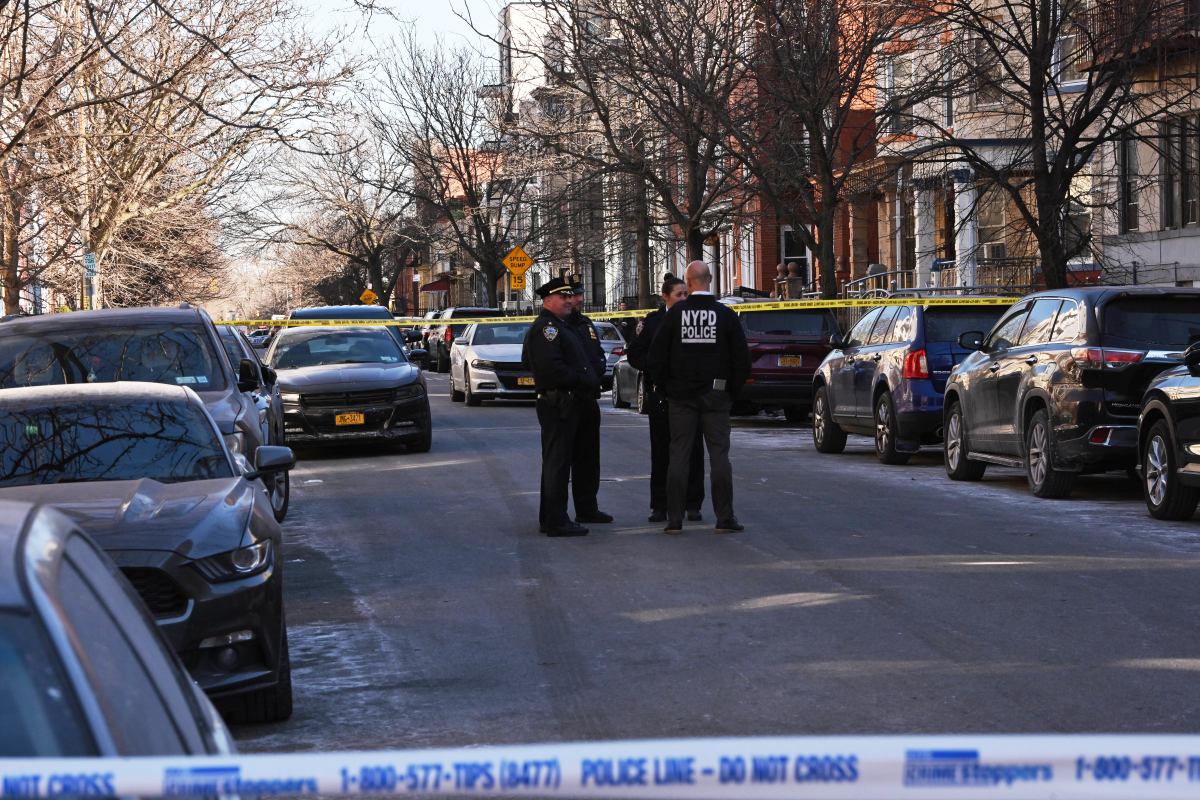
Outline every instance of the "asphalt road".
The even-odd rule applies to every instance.
[[[737,514],[748,530],[738,535],[714,535],[711,507],[678,538],[645,521],[648,503],[648,436],[644,416],[604,407],[601,506],[618,520],[579,539],[550,539],[537,533],[538,431],[530,405],[452,405],[444,376],[430,375],[435,432],[432,452],[416,455],[361,448],[305,451],[292,479],[292,511],[285,525],[286,595],[296,695],[296,715],[285,724],[239,727],[235,732],[246,751],[370,748],[699,735],[1008,732],[1193,732],[1198,728],[1200,523],[1159,523],[1146,516],[1138,486],[1122,475],[1084,478],[1072,501],[1042,501],[1029,496],[1019,472],[992,468],[981,485],[954,484],[944,477],[940,452],[923,453],[905,467],[882,467],[867,440],[854,438],[844,456],[817,455],[807,430],[765,417],[735,422],[733,445]]]

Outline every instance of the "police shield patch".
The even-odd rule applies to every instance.
[[[547,341],[553,342],[558,337],[558,329],[553,325],[549,325],[543,328],[543,334]]]

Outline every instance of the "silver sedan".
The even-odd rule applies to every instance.
[[[456,402],[465,401],[468,406],[478,406],[484,400],[533,400],[536,396],[532,372],[522,365],[522,347],[529,323],[500,323],[472,324],[454,341],[450,351],[450,375],[451,399]]]

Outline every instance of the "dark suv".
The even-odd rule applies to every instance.
[[[831,341],[839,332],[835,314],[828,309],[755,310],[755,302],[744,302],[733,306],[742,321],[752,361],[751,375],[739,394],[735,413],[754,413],[763,408],[781,408],[789,422],[801,422],[807,417],[812,405],[813,377],[818,367],[832,348]]]
[[[957,342],[962,332],[990,328],[1006,309],[1008,305],[936,305],[922,304],[882,307],[868,311],[846,336],[833,342],[837,348],[826,357],[814,377],[813,438],[816,449],[823,453],[840,453],[845,448],[847,432],[874,436],[878,459],[886,464],[903,464],[922,446],[941,442],[942,398],[951,370],[971,353]],[[952,302],[960,298],[940,298]]]
[[[463,324],[452,324],[448,321],[456,318],[467,319],[501,317],[504,313],[498,309],[478,307],[450,307],[442,310],[436,321],[432,321],[427,338],[429,365],[431,370],[441,373],[448,373],[450,369],[450,351],[456,338],[461,336],[467,325]]]
[[[1200,343],[1193,343],[1184,353],[1185,365],[1161,373],[1151,383],[1144,398],[1139,423],[1140,476],[1143,484],[1145,502],[1151,515],[1158,519],[1177,520],[1191,519],[1200,501]]]
[[[964,333],[959,343],[976,351],[952,372],[945,395],[945,452],[947,473],[954,480],[979,480],[988,463],[1024,468],[1032,492],[1039,497],[1067,497],[1079,473],[1133,468],[1138,458],[1138,416],[1147,386],[1161,372],[1180,363],[1183,351],[1200,332],[1200,290],[1148,287],[1093,287],[1043,292],[1029,296],[1012,307],[986,337],[980,332]]]

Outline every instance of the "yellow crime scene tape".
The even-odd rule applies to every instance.
[[[787,300],[733,304],[727,306],[739,314],[769,311],[827,309],[872,308],[883,306],[1007,306],[1019,301],[1018,297],[991,297],[969,298],[937,297],[932,298],[892,297],[893,298]],[[537,319],[536,315],[476,317],[451,318],[446,320],[404,317],[388,320],[354,319],[235,320],[218,320],[218,324],[247,327],[363,326],[375,325],[409,327],[424,325],[436,326],[449,323],[454,325],[531,323]],[[588,318],[595,320],[642,318],[654,309],[637,309],[633,310],[589,313]]]

